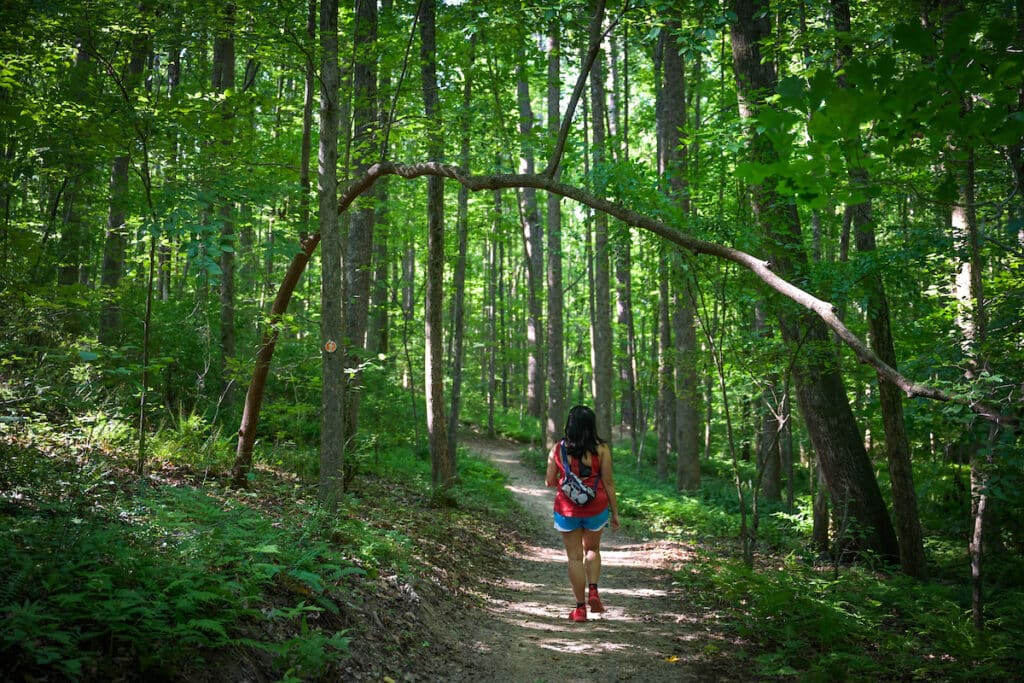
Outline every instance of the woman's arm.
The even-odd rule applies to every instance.
[[[557,442],[549,453],[545,478],[545,485],[548,487],[556,487],[560,478],[557,462],[559,447]]]
[[[601,459],[601,463],[600,468],[602,483],[608,495],[611,514],[611,526],[613,530],[618,530],[620,526],[618,507],[613,476],[611,451],[607,444],[601,444],[599,447],[599,455]]]

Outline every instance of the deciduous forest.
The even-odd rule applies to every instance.
[[[589,680],[1010,680],[1020,673],[1024,574],[1024,11],[1022,0],[616,0],[104,0],[6,0],[0,9],[0,678],[9,680],[482,680],[502,674],[540,680],[531,669],[487,670],[486,653],[512,641],[524,660],[548,654],[538,636],[601,641],[601,632],[552,619],[539,635],[523,631],[501,578],[517,574],[551,518],[531,515],[500,454],[540,473],[573,405],[591,405],[614,455],[624,538],[665,555],[662,574],[630,575],[663,604],[625,603],[599,623],[631,622],[619,645],[595,653]],[[579,661],[568,649],[536,670],[561,681]],[[622,539],[625,566],[643,553]]]

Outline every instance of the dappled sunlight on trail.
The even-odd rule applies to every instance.
[[[550,524],[554,490],[544,486],[542,476],[520,464],[518,454],[521,447],[510,443],[469,439],[466,446],[492,460],[508,477],[506,485],[537,524],[538,536],[516,549],[510,574],[490,584],[482,597],[484,616],[473,639],[465,645],[487,656],[485,661],[493,662],[494,676],[481,676],[479,680],[542,681],[650,681],[747,680],[742,672],[727,671],[715,665],[714,653],[732,646],[729,638],[703,624],[701,614],[689,614],[684,594],[672,579],[672,572],[683,567],[693,552],[680,542],[642,541],[608,529],[603,537],[600,588],[606,612],[589,614],[587,623],[576,623],[567,618],[575,603],[568,580],[566,559],[560,536]]]

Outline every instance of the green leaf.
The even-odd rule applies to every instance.
[[[925,57],[934,56],[936,51],[935,40],[919,23],[913,22],[896,25],[893,34],[893,38],[897,48]]]

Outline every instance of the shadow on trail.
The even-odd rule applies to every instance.
[[[672,572],[691,558],[691,550],[679,543],[642,541],[608,529],[602,540],[602,567],[600,587],[606,613],[590,613],[587,623],[574,623],[567,617],[575,604],[568,578],[566,560],[560,536],[552,527],[553,490],[544,486],[542,476],[519,462],[520,445],[509,442],[467,439],[466,446],[497,465],[508,477],[506,485],[530,516],[530,526],[538,533],[518,551],[507,576],[487,588],[483,597],[486,620],[477,627],[474,640],[463,645],[485,655],[493,667],[493,677],[514,681],[634,681],[745,680],[741,672],[716,667],[714,654],[736,646],[707,622],[705,613],[687,609],[684,593],[672,582]],[[489,679],[482,671],[479,680]]]

